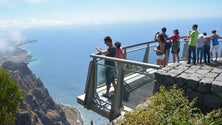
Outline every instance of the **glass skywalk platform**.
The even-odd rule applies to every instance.
[[[153,53],[153,48],[156,47],[157,43],[156,41],[151,41],[128,46],[123,48],[125,56],[125,59],[121,59],[103,56],[104,55],[93,54],[89,55],[92,57],[92,61],[90,61],[89,66],[85,89],[84,94],[77,97],[77,102],[82,105],[86,108],[95,112],[107,118],[111,121],[115,119],[119,116],[126,111],[130,111],[131,110],[141,103],[147,98],[153,94],[154,82],[155,82],[154,75],[155,71],[159,70],[159,66],[155,64],[156,56],[154,52]],[[116,72],[115,75],[117,86],[115,90],[111,86],[110,93],[110,97],[105,97],[101,95],[106,92],[104,69],[107,67],[114,68]],[[117,69],[116,67],[111,67],[104,64],[104,60],[110,60],[116,62],[120,62],[125,64],[124,68]],[[184,42],[183,39],[185,37],[181,37],[181,51],[180,55],[182,55],[181,60],[185,60],[187,55],[187,42]],[[154,62],[152,64],[149,62]],[[170,60],[172,60],[170,56]],[[221,53],[222,56],[222,50]]]

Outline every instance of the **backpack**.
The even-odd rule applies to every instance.
[[[173,46],[172,47],[172,53],[178,53],[178,51],[180,48],[180,43],[178,39],[177,38],[174,42]]]

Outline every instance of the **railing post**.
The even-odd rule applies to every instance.
[[[96,90],[97,85],[96,82],[96,75],[97,67],[96,63],[97,61],[94,57],[93,61],[90,62],[89,66],[89,70],[86,83],[85,93],[84,106],[89,109],[90,107],[90,103],[92,103],[94,99],[94,95]]]
[[[114,92],[114,98],[112,100],[110,115],[110,116],[109,120],[111,121],[118,117],[121,113],[121,110],[120,110],[123,105],[122,102],[123,93],[124,87],[123,89],[124,75],[124,68],[122,67],[121,66],[118,70],[118,76],[116,88]]]
[[[187,53],[188,55],[188,42],[187,42],[184,44],[182,56],[182,60],[187,60],[187,55],[188,57]]]
[[[128,58],[127,57],[127,49],[124,49],[124,59]]]
[[[148,42],[146,49],[143,60],[144,63],[148,63],[149,61],[148,62],[149,56],[149,52],[150,44]]]
[[[148,63],[149,61],[149,53],[150,43],[148,43],[146,49],[143,60],[144,63]],[[143,67],[143,69],[145,72],[147,68]]]
[[[219,58],[222,58],[222,48],[220,54]]]

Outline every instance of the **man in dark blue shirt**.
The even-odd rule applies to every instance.
[[[111,82],[115,90],[115,86],[116,87],[114,74],[115,70],[115,62],[109,60],[105,60],[105,72],[106,84],[107,88],[106,89],[106,93],[102,94],[104,95],[102,96],[109,97],[109,91],[111,86]],[[110,57],[115,57],[116,53],[116,49],[113,45],[112,42],[112,38],[111,40],[110,36],[106,36],[104,39],[104,43],[108,46],[108,49],[107,50],[103,50],[97,46],[96,48],[99,53],[102,54],[103,54]]]

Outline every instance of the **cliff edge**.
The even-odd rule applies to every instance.
[[[61,107],[57,105],[49,94],[47,90],[44,86],[40,79],[36,78],[36,77],[28,67],[26,63],[20,63],[8,61],[2,63],[2,68],[9,72],[10,75],[13,80],[17,83],[18,83],[19,87],[23,92],[24,94],[24,99],[22,103],[20,104],[20,108],[16,115],[16,119],[15,124],[18,125],[70,125],[70,124],[67,120],[64,112],[61,108]]]

